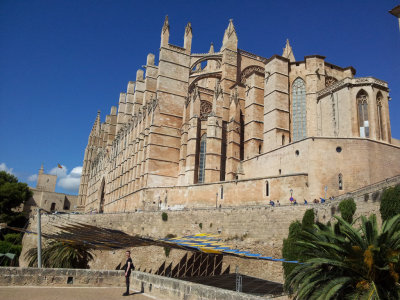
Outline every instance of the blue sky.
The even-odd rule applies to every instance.
[[[46,172],[54,172],[58,162],[65,167],[58,171],[60,179],[56,190],[60,192],[77,193],[77,187],[88,135],[98,110],[102,111],[102,122],[112,105],[117,105],[120,92],[126,90],[127,81],[135,80],[136,71],[144,65],[149,52],[158,55],[161,29],[165,15],[169,15],[171,30],[170,43],[182,45],[185,25],[190,21],[193,28],[192,52],[207,52],[212,41],[219,50],[228,20],[232,18],[239,38],[239,48],[267,57],[281,53],[287,37],[290,41],[296,58],[301,61],[305,55],[319,54],[326,56],[326,61],[343,67],[352,66],[357,70],[356,76],[373,76],[388,82],[392,99],[390,103],[392,136],[400,139],[400,118],[396,118],[400,110],[400,34],[397,20],[387,11],[398,5],[398,1],[212,1],[138,1],[72,0],[66,1],[52,0],[46,1],[0,0],[0,169],[9,170],[23,181],[35,186],[34,176],[43,162]]]

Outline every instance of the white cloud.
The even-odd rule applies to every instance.
[[[37,181],[38,175],[37,174],[32,174],[34,175],[31,175],[28,177],[28,181],[33,182]]]
[[[69,174],[67,169],[63,164],[63,168],[61,169],[57,167],[52,169],[49,174],[52,174],[57,175],[59,179],[58,183],[58,187],[59,186],[70,192],[74,193],[78,193],[80,181],[80,179],[82,171],[82,166],[78,166],[73,168]]]
[[[6,171],[8,173],[13,174],[13,168],[8,168],[5,163],[0,163],[0,171]]]
[[[52,175],[57,175],[58,178],[63,178],[67,176],[67,174],[68,170],[66,166],[62,165],[62,168],[60,168],[57,166],[51,169],[52,170],[48,173]]]

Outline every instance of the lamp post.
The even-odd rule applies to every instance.
[[[37,208],[37,246],[37,256],[38,268],[42,268],[42,264],[41,245],[41,209],[39,208]]]

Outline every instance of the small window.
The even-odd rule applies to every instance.
[[[266,196],[269,196],[269,183],[267,180],[265,184],[266,190]]]
[[[281,169],[279,169],[279,175],[281,175]]]
[[[261,145],[259,145],[258,149],[258,153],[261,154]]]
[[[55,211],[56,203],[53,202],[51,205],[50,211],[53,212]]]
[[[296,156],[299,156],[299,150],[296,150],[295,153]]]
[[[282,145],[286,144],[285,143],[285,135],[282,135]]]
[[[342,174],[339,174],[338,176],[339,190],[343,190],[343,181]]]
[[[223,187],[221,184],[220,191],[221,198],[222,200],[224,196],[224,192]]]
[[[339,145],[336,149],[336,152],[340,153],[342,150],[342,149]]]

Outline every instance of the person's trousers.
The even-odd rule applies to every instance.
[[[130,276],[125,276],[126,280],[126,292],[129,293],[130,278]]]

